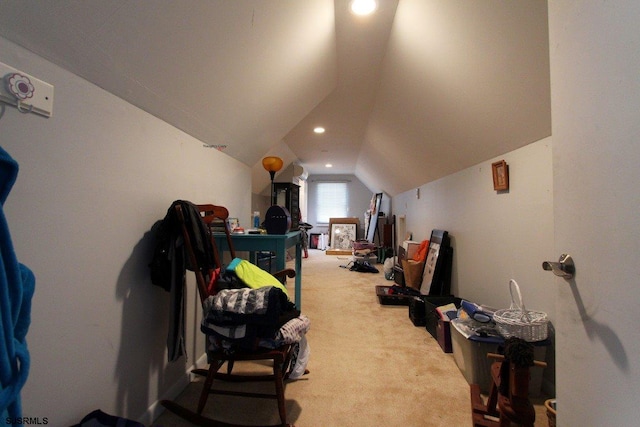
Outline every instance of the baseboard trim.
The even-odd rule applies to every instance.
[[[196,368],[201,368],[207,366],[207,358],[206,353],[199,357],[195,364],[191,365],[179,379],[161,396],[155,402],[151,404],[143,415],[138,421],[139,422],[145,425],[151,426],[154,420],[156,420],[166,409],[159,403],[163,400],[175,400],[193,380],[194,376],[191,371]]]

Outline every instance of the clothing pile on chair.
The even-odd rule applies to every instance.
[[[169,400],[161,400],[163,406],[197,425],[232,425],[214,420],[202,415],[209,394],[231,394],[235,396],[277,398],[281,425],[288,425],[284,393],[284,379],[297,379],[305,374],[309,351],[304,334],[309,330],[309,319],[302,315],[289,298],[284,284],[287,277],[295,277],[295,271],[287,269],[271,274],[244,260],[236,258],[231,235],[226,224],[218,231],[218,221],[227,221],[230,215],[227,208],[209,204],[195,205],[189,202],[177,201],[172,206],[176,216],[168,215],[163,222],[169,232],[160,233],[154,257],[150,266],[153,278],[160,279],[158,284],[162,286],[165,271],[172,272],[175,264],[180,272],[169,288],[185,288],[185,268],[194,271],[197,291],[202,308],[201,330],[207,337],[206,352],[209,364],[208,369],[193,369],[193,373],[206,376],[196,412]],[[214,387],[214,379],[230,381],[274,381],[275,393],[257,393],[253,391],[223,390]],[[235,362],[264,361],[270,363],[273,371],[266,376],[232,372]],[[229,252],[234,260],[226,267],[211,233],[222,232],[226,235]],[[180,256],[182,262],[172,263],[172,251]],[[184,333],[184,322],[178,324],[180,332]],[[227,374],[218,371],[227,364]],[[185,299],[181,298],[183,308]]]
[[[236,350],[252,350],[260,347],[272,349],[284,344],[292,344],[301,361],[308,357],[308,347],[304,335],[309,330],[310,322],[288,298],[286,287],[274,276],[246,260],[235,258],[226,268],[216,265],[212,243],[196,205],[188,201],[176,200],[172,204],[163,220],[154,225],[156,244],[152,261],[149,265],[152,283],[170,292],[169,328],[167,341],[168,359],[173,362],[186,354],[185,343],[184,295],[186,269],[192,269],[184,253],[184,241],[174,206],[181,205],[185,223],[190,233],[193,247],[198,263],[211,273],[210,291],[216,289],[216,293],[203,302],[203,318],[201,329],[208,337],[208,351],[224,350],[230,353]]]
[[[227,287],[232,282],[237,288],[222,289],[207,298],[203,305],[203,317],[200,330],[208,336],[207,352],[224,351],[231,354],[238,350],[254,350],[260,348],[272,349],[288,344],[294,345],[294,354],[298,355],[288,378],[295,379],[295,372],[304,373],[309,352],[309,348],[305,336],[310,327],[310,321],[307,316],[301,314],[287,296],[286,289],[276,279],[274,283],[263,276],[274,277],[246,260],[235,259],[226,268],[221,275]],[[236,280],[230,280],[228,276],[235,276]]]

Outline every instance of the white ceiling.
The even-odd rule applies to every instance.
[[[268,176],[259,163],[268,153],[302,165],[311,174],[354,174],[373,190],[395,195],[551,135],[548,29],[546,0],[383,0],[374,17],[358,18],[348,12],[348,0],[56,0],[0,0],[0,35],[32,51],[162,119],[253,168],[254,192],[268,184]],[[328,131],[321,136],[311,133],[315,125],[323,125]],[[329,162],[335,166],[329,170],[323,166]]]

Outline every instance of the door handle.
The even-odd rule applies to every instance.
[[[542,264],[542,268],[547,271],[552,271],[555,275],[563,278],[567,280],[571,279],[575,274],[575,265],[571,256],[567,254],[562,254],[557,262],[544,261]]]

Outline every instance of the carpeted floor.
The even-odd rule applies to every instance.
[[[300,380],[288,382],[286,388],[288,422],[300,427],[397,426],[410,427],[471,426],[469,386],[456,365],[452,355],[444,353],[424,327],[415,327],[409,319],[407,306],[380,305],[375,294],[375,285],[390,285],[382,273],[382,265],[378,264],[379,274],[353,272],[341,267],[349,262],[349,256],[328,256],[323,251],[309,250],[309,258],[303,260],[302,287],[302,312],[311,319],[311,329],[307,336],[311,351],[308,368],[311,372]],[[278,422],[276,402],[272,400],[216,396],[210,398],[204,414],[223,421],[253,425],[274,424]],[[195,409],[200,391],[200,382],[193,382],[177,400],[186,407]],[[158,427],[179,427],[192,425],[166,410],[153,424]],[[537,426],[548,426],[542,403],[545,399],[537,399]],[[257,388],[267,387],[270,392],[273,384],[265,383],[248,386]],[[253,365],[246,369],[263,369],[267,367]]]

